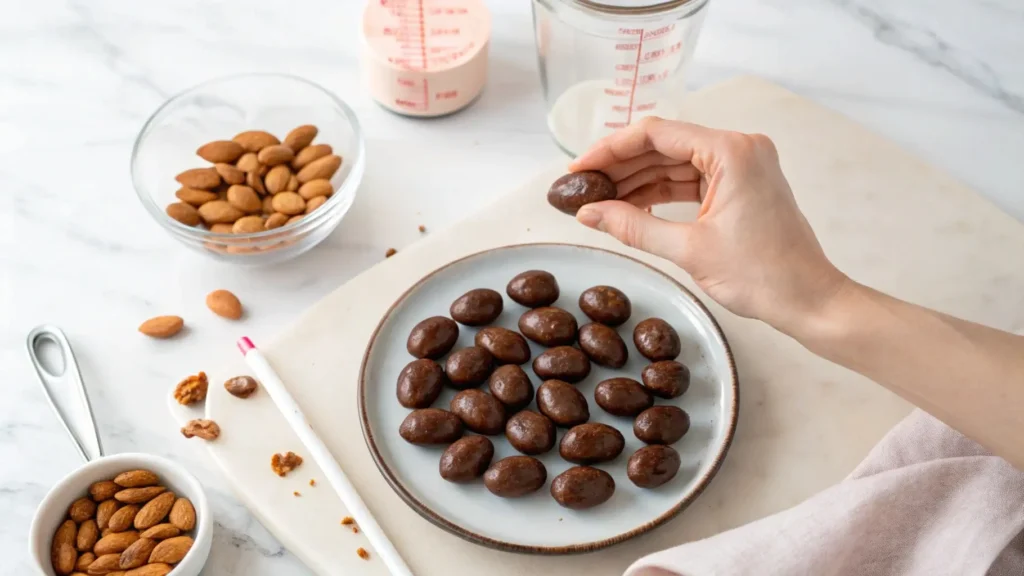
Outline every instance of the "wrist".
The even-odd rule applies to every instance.
[[[779,331],[790,336],[808,348],[812,348],[814,343],[820,336],[833,332],[842,326],[853,313],[858,301],[863,300],[867,288],[835,269],[833,274],[822,282],[814,297],[804,300],[800,306],[776,321],[769,323]]]

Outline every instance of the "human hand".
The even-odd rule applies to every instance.
[[[737,315],[763,320],[783,331],[819,311],[849,280],[830,263],[798,206],[780,167],[776,149],[768,137],[716,130],[692,124],[649,117],[601,140],[569,165],[572,171],[600,170],[617,183],[619,200],[587,204],[577,212],[577,221],[606,232],[628,245],[667,259],[685,269],[710,297]],[[673,202],[702,202],[700,214],[695,222],[677,223],[657,218],[644,210],[654,205]]]

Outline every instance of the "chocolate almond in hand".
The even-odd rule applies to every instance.
[[[585,171],[565,175],[556,180],[549,189],[547,196],[548,202],[557,209],[567,214],[574,216],[583,205],[608,200],[614,200],[617,196],[617,189],[615,183],[602,172],[594,171]]]

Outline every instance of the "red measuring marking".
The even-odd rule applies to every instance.
[[[628,108],[627,114],[626,125],[632,124],[631,123],[632,112],[639,67],[642,51],[644,32],[642,28],[639,31],[640,40],[637,44],[637,49],[636,60],[634,64],[633,78],[631,83]]]

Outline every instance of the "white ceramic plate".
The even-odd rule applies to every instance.
[[[719,468],[733,436],[738,410],[738,383],[731,351],[717,323],[696,297],[667,275],[637,260],[603,250],[569,245],[535,244],[494,249],[458,260],[428,275],[408,290],[382,319],[367,348],[361,372],[359,404],[364,435],[371,452],[387,481],[409,505],[431,522],[470,541],[509,551],[552,554],[590,551],[620,542],[652,529],[682,510],[700,494]],[[611,474],[617,487],[610,501],[589,510],[576,511],[560,507],[549,494],[550,480],[573,465],[561,459],[557,447],[539,458],[547,468],[548,483],[535,493],[518,499],[503,499],[489,493],[481,481],[461,485],[442,480],[437,469],[444,447],[422,447],[409,444],[398,435],[399,426],[410,411],[397,403],[396,384],[400,370],[413,359],[404,346],[409,332],[419,321],[434,315],[447,315],[452,301],[473,288],[491,288],[504,294],[506,284],[515,274],[535,268],[552,272],[560,284],[560,298],[554,305],[572,312],[581,326],[589,321],[577,305],[579,294],[589,287],[604,284],[621,289],[632,301],[632,318],[618,329],[629,350],[629,362],[619,371],[594,365],[591,373],[578,387],[590,404],[591,422],[602,422],[619,428],[626,439],[626,450],[615,460],[597,466]],[[592,396],[597,382],[620,374],[638,380],[646,362],[632,344],[632,330],[639,321],[654,316],[664,318],[679,332],[684,348],[679,360],[691,369],[691,385],[685,394],[674,400],[657,400],[657,404],[675,404],[689,412],[692,429],[674,446],[683,462],[676,478],[654,490],[637,488],[626,476],[626,460],[643,445],[632,433],[632,419],[611,416],[598,407]],[[494,324],[515,330],[524,308],[504,295],[504,311]],[[495,448],[494,460],[517,454],[504,436],[490,436]],[[472,345],[476,329],[461,325],[456,349]],[[455,391],[447,387],[433,406],[446,409]],[[523,365],[536,388],[541,383],[527,363]],[[545,349],[531,342],[533,358]],[[558,441],[566,431],[558,428]]]

